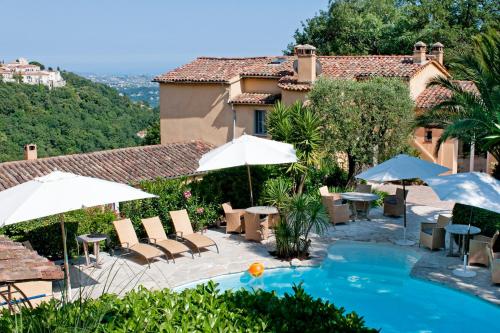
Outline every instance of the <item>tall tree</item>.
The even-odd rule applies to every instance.
[[[500,33],[492,29],[485,33],[475,38],[473,42],[474,47],[471,53],[465,54],[450,66],[457,74],[466,79],[474,82],[477,91],[466,90],[461,83],[446,78],[438,77],[432,80],[429,85],[438,85],[450,90],[452,94],[449,99],[439,104],[430,111],[421,115],[417,119],[417,126],[437,125],[445,129],[439,140],[438,150],[440,144],[450,138],[455,138],[479,144],[481,148],[490,152],[500,162]]]
[[[410,97],[409,89],[405,83],[396,79],[376,78],[362,81],[336,80],[321,77],[315,84],[309,95],[312,110],[320,118],[323,125],[323,134],[327,150],[333,155],[339,156],[346,154],[348,162],[348,177],[351,181],[353,176],[363,165],[381,162],[398,153],[409,150],[409,143],[414,117],[414,104]]]
[[[470,49],[470,38],[490,27],[498,27],[500,20],[500,6],[498,1],[491,0],[340,0],[330,1],[327,11],[322,9],[316,16],[303,22],[301,28],[296,31],[293,37],[295,41],[288,46],[287,53],[293,52],[294,44],[311,44],[317,47],[319,54],[326,55],[369,54],[408,54],[416,41],[421,40],[429,44],[438,41],[444,44],[447,49],[448,58],[461,54]]]

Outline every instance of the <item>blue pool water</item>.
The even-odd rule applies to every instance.
[[[305,290],[312,295],[328,300],[339,306],[343,306],[348,311],[354,311],[363,316],[368,326],[381,329],[386,332],[500,332],[500,306],[496,306],[469,295],[431,283],[414,279],[409,276],[410,270],[419,257],[418,253],[411,249],[389,245],[339,242],[330,248],[328,257],[319,268],[275,269],[267,270],[261,278],[253,279],[246,273],[231,274],[212,279],[220,284],[220,289],[259,288],[270,291],[274,290],[280,294],[291,291],[292,284],[303,283]],[[204,282],[204,280],[177,288],[182,289]]]

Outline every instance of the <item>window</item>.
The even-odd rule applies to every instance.
[[[430,129],[426,129],[425,132],[424,142],[432,142],[432,130]]]
[[[264,110],[255,110],[255,122],[254,133],[257,135],[265,135],[267,134],[267,130],[265,125],[266,115],[266,111]]]

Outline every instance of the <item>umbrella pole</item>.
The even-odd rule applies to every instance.
[[[405,181],[403,178],[402,182],[403,190],[403,197],[404,209],[403,213],[404,221],[404,239],[406,242],[406,230],[407,224],[406,203],[406,192],[405,185]]]
[[[407,220],[407,215],[406,208],[407,210],[406,203],[406,194],[405,181],[406,180],[402,179],[403,193],[403,200],[404,208],[403,213],[404,225],[403,234],[404,232],[403,239],[397,240],[395,243],[402,246],[410,246],[415,244],[415,242],[411,240],[407,240],[406,238]]]
[[[64,214],[60,214],[60,220],[62,235],[64,258],[63,257],[64,263],[65,282],[66,292],[66,296],[67,300],[70,300],[72,296],[71,293],[70,275],[69,270],[69,264],[68,257],[66,240],[66,236],[64,220]]]
[[[468,261],[469,249],[470,228],[471,226],[473,212],[473,208],[474,207],[470,206],[470,215],[468,229],[467,234],[463,236],[463,245],[462,243],[464,256],[463,257],[463,266],[464,267],[453,270],[453,274],[454,274],[461,277],[474,277],[476,274],[476,272],[467,270]]]
[[[247,165],[247,169],[249,184],[250,194],[251,206],[253,206],[253,194],[252,185],[251,176],[250,167],[251,166]]]

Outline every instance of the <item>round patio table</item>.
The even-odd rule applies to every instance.
[[[244,210],[247,212],[253,214],[265,215],[269,215],[278,214],[278,210],[276,207],[270,206],[253,206],[255,207],[250,207]]]
[[[379,199],[379,196],[377,194],[360,192],[346,192],[340,194],[341,198],[348,201],[350,203],[353,214],[352,217],[352,221],[355,221],[358,217],[357,210],[355,206],[355,202],[360,202],[367,203],[367,208],[365,214],[365,218],[370,221],[369,215],[369,211],[371,207],[371,202]]]
[[[109,241],[109,237],[104,234],[85,234],[77,236],[77,241],[83,243],[84,250],[86,262],[86,267],[94,266],[96,268],[100,268],[99,263],[99,243],[102,241]],[[88,246],[89,243],[93,243],[94,249],[95,263],[92,265],[90,261]]]
[[[445,230],[450,234],[449,242],[450,240],[449,252],[448,256],[455,256],[453,252],[453,234],[456,234],[460,236],[459,247],[459,256],[463,256],[465,237],[468,233],[471,235],[479,234],[482,230],[479,228],[474,226],[470,226],[470,231],[468,225],[456,224],[450,224],[445,226]]]

